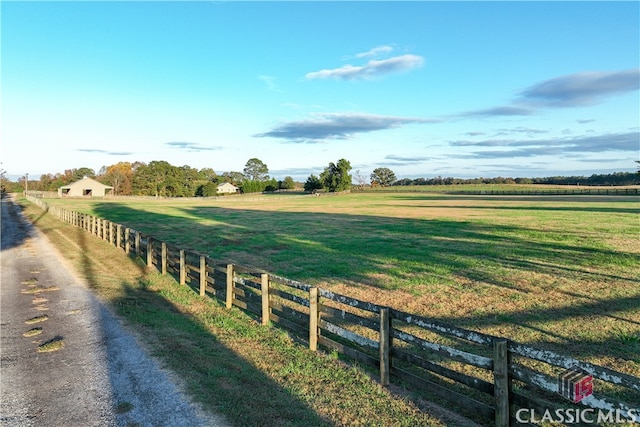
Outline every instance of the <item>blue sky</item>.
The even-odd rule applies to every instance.
[[[178,167],[213,168],[216,172],[241,171],[250,157],[262,160],[277,180],[289,176],[302,181],[342,158],[349,160],[355,173],[368,178],[375,167],[391,168],[398,177],[530,177],[635,171],[640,149],[640,11],[638,2],[223,2],[28,2],[0,1],[2,25],[2,106],[1,151],[2,167],[13,178],[28,173],[31,178],[84,166],[95,170],[119,162],[164,160]]]

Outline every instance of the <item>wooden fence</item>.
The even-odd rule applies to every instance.
[[[303,341],[314,351],[320,348],[339,353],[376,370],[382,385],[389,385],[392,381],[428,398],[446,402],[459,411],[485,423],[500,426],[536,424],[546,415],[553,416],[559,410],[577,417],[568,425],[607,425],[617,421],[640,422],[640,378],[496,336],[487,335],[435,321],[425,317],[353,298],[265,272],[232,264],[220,264],[203,254],[179,248],[150,236],[104,219],[48,205],[41,199],[30,197],[31,201],[67,223],[77,226],[134,256],[139,257],[163,274],[171,274],[180,285],[189,286],[204,297],[215,298],[225,303],[227,308],[238,307],[265,324],[278,325]],[[567,385],[584,385],[593,392],[576,404],[561,396],[568,391]],[[567,372],[577,373],[581,383],[561,380]]]
[[[484,190],[468,191],[462,190],[458,191],[454,190],[445,192],[448,194],[479,195],[606,195],[635,196],[640,195],[639,188],[606,189],[588,188],[586,189],[560,189],[538,190]]]
[[[430,190],[428,186],[398,186],[370,189],[362,189],[354,188],[351,192],[384,193],[429,193],[453,195],[488,195],[511,196],[561,196],[584,195],[619,196],[636,196],[640,195],[640,188],[593,188],[571,189],[542,189],[504,190],[468,190],[456,189],[456,185],[452,185],[445,189]],[[464,188],[464,185],[459,186]]]

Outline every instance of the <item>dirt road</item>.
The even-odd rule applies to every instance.
[[[123,329],[117,318],[91,294],[78,277],[66,267],[59,253],[38,230],[25,220],[10,199],[3,198],[1,203],[0,342],[0,426],[155,426],[221,426],[225,423],[220,419],[206,415],[190,404],[170,378],[143,350],[132,335]]]

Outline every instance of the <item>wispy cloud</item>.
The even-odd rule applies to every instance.
[[[409,54],[408,54],[381,60],[371,60],[362,66],[346,65],[342,67],[333,69],[328,69],[307,73],[305,77],[309,80],[319,79],[356,80],[370,80],[385,75],[410,70],[422,66],[424,59],[420,56]]]
[[[613,151],[638,152],[640,138],[640,132],[605,134],[593,136],[584,136],[572,138],[554,138],[534,140],[500,139],[490,139],[479,141],[462,140],[449,142],[450,146],[476,148],[480,148],[480,150],[468,152],[460,157],[469,158],[495,158],[526,157],[550,155],[560,156],[567,155],[573,156],[583,153],[601,153]],[[502,147],[504,150],[481,150],[487,147]]]
[[[383,159],[386,161],[378,163],[380,165],[395,166],[399,166],[416,165],[421,164],[430,159],[428,157],[418,156],[406,156],[388,155]]]
[[[524,102],[547,107],[576,107],[593,105],[601,102],[604,98],[615,95],[635,91],[640,88],[640,68],[613,72],[585,72],[572,74],[551,79],[533,85],[519,94]]]
[[[99,149],[79,149],[76,151],[91,153],[95,153],[108,155],[117,156],[124,156],[134,154],[133,152],[123,152],[111,151]]]
[[[173,141],[164,144],[170,147],[188,151],[189,152],[212,151],[220,150],[223,148],[220,146],[203,146],[199,144],[191,142]]]
[[[509,128],[504,128],[496,130],[497,134],[496,135],[523,134],[532,135],[544,134],[549,132],[547,131],[549,130],[527,128],[520,126],[521,127]]]
[[[519,93],[511,104],[466,112],[455,115],[454,117],[470,118],[477,117],[522,116],[537,114],[540,109],[549,108],[583,107],[597,104],[609,97],[639,90],[640,86],[640,68],[613,72],[583,72],[557,77],[534,84],[525,90]],[[587,123],[592,120],[583,120],[578,123]]]
[[[535,111],[531,108],[519,106],[500,106],[484,109],[471,111],[462,113],[456,116],[463,117],[478,117],[511,116],[527,116],[535,114]]]
[[[384,45],[382,46],[378,46],[368,51],[356,54],[355,56],[356,58],[375,57],[380,55],[384,55],[388,54],[393,51],[393,47]]]
[[[347,139],[358,133],[362,133],[394,128],[413,123],[436,123],[440,120],[406,117],[388,116],[360,113],[318,113],[307,119],[281,124],[270,131],[254,135],[254,137],[267,137],[278,138],[298,143],[316,143],[331,139],[336,140]]]

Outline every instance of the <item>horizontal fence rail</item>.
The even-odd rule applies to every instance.
[[[355,188],[350,191],[360,193],[398,193],[402,192],[417,193],[434,193],[452,195],[491,195],[514,196],[560,196],[583,195],[603,195],[636,196],[640,195],[640,189],[636,188],[595,188],[573,189],[564,189],[498,190],[459,190],[455,189],[456,185],[451,185],[450,188],[431,190],[422,186],[416,186],[416,188],[411,188],[414,186],[395,186],[383,188],[367,189],[359,189]]]
[[[29,200],[63,221],[75,225],[144,261],[148,267],[173,276],[180,285],[189,286],[201,296],[220,300],[227,308],[238,307],[265,325],[273,324],[285,329],[314,351],[321,348],[337,352],[379,372],[381,385],[389,385],[391,381],[435,399],[446,401],[464,413],[497,426],[537,424],[545,414],[556,414],[560,411],[578,415],[578,420],[569,421],[564,425],[609,425],[621,422],[640,424],[640,378],[503,338],[448,325],[425,317],[364,301],[248,267],[217,262],[206,255],[176,247],[134,230],[107,220],[49,205],[41,199],[29,196]],[[571,391],[591,390],[578,403]],[[580,418],[578,410],[587,411],[589,417]],[[530,417],[537,413],[537,420]]]

